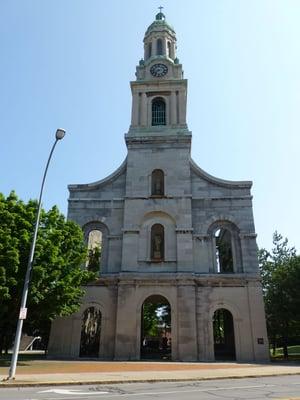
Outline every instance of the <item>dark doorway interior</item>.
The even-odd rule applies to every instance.
[[[82,357],[94,358],[99,357],[100,336],[101,332],[101,311],[94,307],[89,307],[84,311],[82,320],[82,324],[80,346],[80,351],[79,356]]]
[[[233,319],[232,315],[228,310],[224,309],[219,309],[215,311],[213,319],[214,346],[215,360],[236,360],[235,343],[234,330]]]
[[[154,295],[147,298],[143,303],[141,315],[141,359],[150,359],[171,360],[171,308],[167,299],[159,295]]]

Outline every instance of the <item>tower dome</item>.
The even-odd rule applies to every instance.
[[[172,26],[167,23],[166,19],[165,14],[161,12],[161,6],[160,8],[160,12],[156,15],[155,19],[146,30],[144,38],[144,60],[146,61],[154,57],[167,57],[174,61],[176,57],[176,35],[174,30]]]

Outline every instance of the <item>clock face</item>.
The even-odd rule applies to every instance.
[[[150,69],[151,74],[156,77],[161,77],[167,74],[168,70],[168,67],[165,65],[160,63],[158,64],[154,64]]]

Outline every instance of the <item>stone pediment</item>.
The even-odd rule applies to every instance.
[[[74,191],[78,191],[97,190],[104,187],[109,184],[113,182],[124,173],[125,173],[127,166],[127,156],[124,161],[117,170],[116,170],[111,174],[105,178],[101,180],[92,183],[84,184],[72,184],[68,185],[68,188],[70,192]]]
[[[213,176],[209,174],[198,166],[191,158],[190,161],[191,171],[193,172],[199,177],[203,179],[208,182],[218,186],[230,188],[237,188],[235,189],[241,188],[248,189],[250,190],[252,186],[252,181],[231,181],[218,178]]]

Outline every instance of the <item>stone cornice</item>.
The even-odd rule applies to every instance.
[[[121,230],[123,231],[122,232],[125,234],[131,233],[132,234],[139,234],[140,232],[140,230],[139,229],[129,228],[125,228]]]
[[[112,240],[122,240],[122,235],[109,235],[108,234],[107,239]]]
[[[251,195],[241,195],[239,196],[234,195],[230,196],[211,197],[210,196],[204,197],[193,197],[192,195],[192,200],[210,200],[214,201],[227,200],[252,200],[253,196]]]
[[[106,275],[102,276],[95,281],[86,286],[128,285],[151,286],[155,285],[172,286],[172,285],[181,286],[210,287],[239,287],[260,284],[261,279],[259,274],[225,274],[227,275],[217,274],[169,273],[168,272],[152,273],[141,273],[136,272],[132,273],[120,273],[113,275]]]
[[[164,135],[160,133],[158,135],[140,136],[136,136],[128,134],[125,135],[125,139],[127,146],[138,146],[151,144],[164,145],[164,146],[169,145],[189,145],[190,147],[191,141],[191,135],[187,133],[188,134],[168,135]]]
[[[207,241],[209,241],[213,238],[209,235],[205,234],[194,234],[193,237],[194,240]]]
[[[119,198],[105,199],[93,198],[89,197],[91,198],[70,198],[69,197],[68,202],[98,202],[109,203],[120,202],[124,202],[124,198]]]
[[[254,232],[252,233],[240,233],[239,235],[240,239],[255,239],[257,238],[257,234]]]
[[[132,91],[135,87],[139,90],[143,89],[144,85],[144,89],[148,91],[149,87],[149,84],[151,84],[151,87],[154,88],[156,87],[160,89],[164,87],[164,86],[168,88],[169,90],[170,85],[175,86],[180,86],[180,88],[183,84],[186,88],[188,83],[187,79],[178,79],[174,78],[172,79],[160,80],[157,84],[152,80],[143,80],[131,81],[130,84]],[[179,68],[183,66],[180,64],[173,64],[174,68]],[[139,66],[136,68],[145,68],[146,64],[143,67]],[[172,60],[169,59],[165,61],[168,61],[172,63]],[[150,64],[151,62],[147,63]]]

